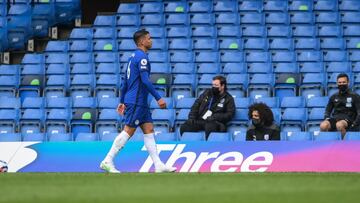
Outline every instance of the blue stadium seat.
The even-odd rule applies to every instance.
[[[312,25],[297,25],[292,27],[292,32],[294,37],[315,37],[317,32],[316,27]]]
[[[322,53],[319,51],[297,51],[297,61],[300,62],[317,62],[322,61],[323,57],[322,58]]]
[[[184,108],[183,108],[179,110],[176,114],[175,127],[177,127],[181,124],[185,122],[187,119],[188,121],[188,117],[190,110],[190,108]],[[187,99],[188,98],[183,98],[179,100]],[[191,106],[190,107],[193,105],[191,103]]]
[[[240,38],[241,34],[241,31],[239,26],[223,25],[218,25],[217,28],[217,36],[220,37],[233,37]]]
[[[191,25],[213,25],[215,22],[215,16],[211,13],[194,13],[189,15]]]
[[[213,8],[214,10],[212,11],[217,12],[237,12],[238,8],[237,7],[237,2],[233,1],[216,1],[218,2],[214,2],[214,6]]]
[[[119,60],[118,58],[119,56],[118,54],[110,52],[95,52],[94,55],[94,59],[96,63],[103,63],[101,62],[107,63],[111,63],[118,62]],[[127,59],[124,61],[127,62],[127,61],[130,56],[130,53],[132,52],[124,52],[120,54],[120,56],[124,56],[122,57]],[[121,62],[123,62],[122,60]]]
[[[299,72],[299,68],[297,64],[298,63],[293,62],[287,63],[279,62],[281,63],[274,63],[272,64],[273,68],[273,72],[276,73],[297,73]]]
[[[169,38],[174,38],[179,37],[188,38],[190,37],[190,33],[191,31],[190,27],[180,26],[170,26],[172,27],[167,27],[166,30],[168,39]]]
[[[95,27],[93,31],[94,31],[93,38],[94,39],[114,39],[116,38],[115,31],[113,28],[109,27]]]
[[[337,12],[317,12],[319,13],[315,13],[316,23],[321,24],[321,23],[338,24],[339,22],[339,13]]]
[[[0,97],[0,109],[19,109],[21,105],[21,103],[19,98],[5,97]]]
[[[349,49],[358,49],[360,46],[360,38],[358,37],[356,38],[346,38],[346,48]]]
[[[135,33],[138,29],[138,27],[118,27],[117,30],[117,38],[120,39],[126,38],[127,39],[132,39],[133,35],[133,33]],[[154,37],[153,35],[158,33],[159,32],[154,32],[151,30],[147,29],[151,34],[152,37]],[[163,35],[162,37],[164,37]]]
[[[182,99],[176,100],[176,108],[179,109],[190,109],[194,103],[195,102],[195,98],[180,98]]]
[[[342,27],[341,27],[337,25],[319,25],[318,28],[318,36],[323,37],[341,37],[342,33]]]
[[[308,109],[311,108],[315,108],[317,107],[322,108],[326,107],[327,104],[329,100],[329,97],[325,96],[326,97],[312,97],[307,99],[306,106]]]
[[[150,34],[153,39],[156,38],[164,38],[166,37],[165,28],[160,26],[150,26],[152,27],[147,27],[146,29]],[[130,33],[131,37],[128,38],[132,38],[132,36],[133,32]]]
[[[33,32],[31,24],[32,14],[32,9],[31,5],[25,4],[14,4],[10,6],[7,17],[8,19],[7,25],[8,29],[8,40],[9,44],[8,44],[10,49],[14,49],[16,50],[24,48],[25,44],[30,37],[32,36]]]
[[[235,131],[233,134],[233,141],[235,142],[239,142],[246,141],[246,132],[240,131]]]
[[[214,63],[219,62],[219,53],[214,51],[213,52],[211,51],[200,51],[202,52],[197,51],[196,53],[195,51],[195,62],[209,62]]]
[[[70,84],[71,96],[75,98],[76,97],[87,97],[91,95],[94,87],[95,85],[95,78],[94,74],[75,74],[70,77]]]
[[[196,50],[218,50],[218,46],[217,41],[216,39],[208,38],[198,38],[194,39],[193,40],[193,49]]]
[[[17,91],[16,91],[19,86],[19,76],[17,75],[0,75],[0,94],[4,96],[15,96]]]
[[[68,41],[49,41],[46,46],[45,51],[48,52],[67,52],[69,50],[69,46]]]
[[[213,10],[213,3],[209,1],[191,1],[193,2],[189,2],[189,10],[190,12],[201,13],[205,13],[212,12]]]
[[[334,141],[343,139],[341,137],[341,136],[340,132],[317,132],[319,133],[314,133],[314,140],[317,141]]]
[[[246,55],[246,62],[269,62],[270,58],[270,56],[268,52],[257,51],[254,51],[250,52],[246,52],[245,57]]]
[[[348,62],[327,62],[325,65],[326,72],[330,73],[339,72],[351,72],[351,64]]]
[[[168,54],[167,52],[159,51],[151,51],[150,53],[149,51],[148,57],[149,55],[149,60],[153,62],[168,62]]]
[[[188,38],[176,38],[172,39],[169,39],[169,49],[172,50],[191,50],[192,48],[192,40]]]
[[[341,51],[335,50],[337,51],[330,50],[332,51],[328,50],[330,51],[323,51],[323,60],[326,61],[340,61],[338,62],[346,61],[348,60],[348,56],[346,51]]]
[[[174,109],[154,109],[152,113],[152,117],[154,122],[154,125],[159,125],[157,124],[163,125],[167,127],[167,129],[171,129],[174,125],[175,121],[175,113]]]
[[[113,28],[115,26],[116,22],[116,16],[114,15],[97,15],[94,22],[94,29],[98,29],[100,27],[106,27]]]
[[[351,36],[359,37],[360,35],[360,25],[344,25],[343,28],[343,35],[346,37],[353,37]]]
[[[236,13],[217,13],[219,14],[215,14],[215,20],[216,24],[228,24],[239,25],[239,15]]]
[[[22,134],[26,134],[39,133],[42,131],[43,123],[45,118],[45,114],[43,109],[26,109],[21,113],[20,124],[19,122],[20,131]]]
[[[292,38],[270,38],[269,41],[269,49],[278,50],[293,50],[294,48],[294,42]],[[282,58],[281,60],[283,60]]]
[[[164,16],[163,15],[155,14],[148,14],[144,15],[141,15],[140,18],[142,27],[143,26],[163,26],[165,22]]]
[[[239,109],[247,109],[249,107],[251,103],[251,99],[247,97],[243,98],[236,98],[234,99],[235,105],[236,108]]]
[[[72,105],[69,97],[63,97],[59,98],[47,98],[46,103],[46,107],[49,109],[68,109]]]
[[[162,142],[177,141],[177,139],[175,133],[159,133],[155,135],[155,138],[157,142]]]
[[[344,138],[344,140],[351,141],[358,141],[360,140],[360,136],[359,132],[347,132]]]
[[[281,108],[304,108],[305,106],[305,99],[302,97],[284,97],[281,102]]]
[[[45,133],[24,133],[26,134],[22,134],[23,138],[23,141],[26,142],[43,142],[47,140],[46,135]]]
[[[21,140],[21,134],[19,133],[0,133],[0,142],[21,142],[22,138]]]
[[[304,0],[294,0],[290,2],[289,3],[289,8],[288,6],[289,11],[312,11],[313,7],[313,3],[312,1]]]
[[[235,63],[244,62],[244,56],[243,52],[234,51],[230,51],[231,50],[227,51],[220,51],[220,59],[222,63],[228,63],[233,62]]]
[[[174,98],[168,97],[163,97],[163,98],[166,103],[167,108],[169,109],[173,109],[175,106],[173,99]],[[153,98],[150,103],[150,108],[153,109],[159,109],[160,107],[158,105],[157,101]]]
[[[52,134],[48,135],[48,141],[51,142],[62,142],[71,141],[73,140],[72,135],[71,133],[60,133],[56,134]]]
[[[286,132],[285,134],[287,142],[288,141],[311,141],[313,138],[311,133],[309,132]]]
[[[274,78],[273,74],[254,74],[249,76],[248,96],[252,98],[269,97],[271,96],[272,88],[274,85]]]
[[[345,43],[343,38],[324,38],[320,39],[320,45],[323,50],[332,49],[339,49],[341,50],[345,48]]]
[[[137,48],[133,40],[131,39],[124,39],[117,41],[119,42],[118,47],[119,51],[124,51],[128,50],[129,51],[133,51]]]
[[[170,52],[170,61],[173,63],[184,63],[193,62],[194,60],[194,56],[192,52],[186,51],[174,51]]]
[[[245,38],[244,41],[244,49],[257,50],[267,50],[268,48],[268,40],[265,38]]]
[[[294,52],[292,51],[286,51],[276,50],[271,52],[271,56],[272,62],[278,63],[279,62],[286,62],[291,63],[296,61],[296,57]]]
[[[46,133],[51,134],[63,133],[67,133],[67,129],[69,124],[70,116],[71,118],[70,111],[67,109],[49,109],[46,116],[46,124],[45,129]]]
[[[279,98],[277,97],[260,97],[262,98],[253,99],[253,103],[265,103],[268,107],[273,108],[279,108]]]
[[[198,96],[205,90],[209,88],[212,84],[212,78],[217,75],[215,74],[201,74],[199,80],[197,84],[196,95],[197,96]]]
[[[235,74],[246,73],[247,71],[246,63],[240,62],[235,63],[231,62],[232,63],[223,63],[222,66],[222,73],[227,74]]]
[[[272,68],[271,63],[247,63],[247,70],[248,68],[247,72],[251,74],[262,73],[271,73],[273,72]]]
[[[263,25],[264,23],[264,17],[263,13],[241,13],[240,16],[240,23],[243,24],[256,24]]]
[[[22,103],[21,108],[25,109],[30,108],[39,109],[43,109],[45,106],[45,99],[42,97],[26,97]]]
[[[93,33],[92,28],[74,28],[71,32],[70,37],[68,38],[73,39],[92,39],[93,35]]]
[[[360,9],[360,2],[355,0],[347,0],[339,2],[339,10],[344,11],[359,11]]]
[[[283,12],[288,10],[288,3],[289,2],[285,1],[268,0],[264,2],[264,11],[283,11]]]
[[[99,133],[100,139],[100,141],[114,141],[116,137],[118,134],[119,133],[107,133],[102,135],[100,134]]]
[[[100,139],[98,137],[100,136],[96,133],[80,133],[75,137],[75,141],[96,141]]]
[[[205,141],[205,136],[204,132],[184,132],[180,138],[180,141],[184,142],[195,141]]]
[[[324,95],[324,91],[323,87],[325,86],[326,82],[326,78],[324,74],[322,73],[307,73],[303,75],[302,84],[300,87],[300,95],[306,98],[309,98],[315,96],[322,96]]]
[[[266,27],[264,26],[250,25],[252,26],[243,26],[241,27],[242,35],[245,37],[262,37],[266,36]]]
[[[244,97],[245,95],[246,89],[248,85],[248,75],[246,74],[228,74],[226,77],[228,86],[228,90],[234,98],[235,97]]]
[[[117,42],[115,40],[109,39],[99,39],[97,40],[93,40],[93,50],[96,51],[113,51],[117,50]]]
[[[15,133],[16,130],[16,126],[19,120],[19,110],[17,109],[0,109],[0,133]]]
[[[193,63],[173,63],[171,66],[172,71],[171,69],[172,74],[194,74],[195,72],[195,67]]]
[[[164,2],[164,11],[167,13],[184,13],[188,12],[189,9],[188,6],[187,2]]]
[[[57,97],[64,97],[69,86],[69,76],[67,75],[49,75],[46,79],[46,86],[44,90],[44,96],[48,97],[46,98]]]
[[[140,12],[143,13],[162,13],[164,9],[163,3],[161,2],[144,2],[140,3]]]
[[[289,128],[292,131],[302,131],[304,128],[304,123],[306,122],[307,118],[307,113],[305,108],[286,108],[284,111],[284,112],[281,119],[281,125],[282,131],[290,132]]]
[[[300,73],[323,73],[324,71],[324,64],[321,62],[301,62],[303,63],[299,63],[299,69]]]
[[[92,50],[92,44],[90,40],[73,40],[69,41],[69,51],[80,52],[91,52]]]
[[[283,37],[287,38],[291,37],[291,27],[286,25],[272,25],[267,27],[267,36],[270,37]]]
[[[329,0],[331,1],[325,0],[316,0],[318,1],[314,1],[314,10],[319,11],[335,11],[339,8],[338,7],[337,1]]]
[[[188,26],[190,23],[190,19],[188,14],[182,13],[178,13],[176,14],[166,14],[165,17],[165,24],[167,25],[171,25]]]
[[[185,97],[192,97],[193,95],[193,91],[195,88],[196,81],[195,79],[195,75],[191,74],[175,74],[174,77],[173,85],[171,87],[171,94],[174,98],[179,99]]]
[[[285,25],[289,24],[289,18],[287,13],[277,12],[273,12],[265,14],[265,20],[266,24],[285,24]]]
[[[75,53],[70,53],[69,56],[69,60],[71,64],[78,63],[92,63],[94,61],[93,56],[94,55],[90,52],[73,52]]]
[[[210,134],[207,140],[207,141],[212,142],[225,142],[232,141],[232,136],[228,133],[213,132],[211,133]]]
[[[139,4],[135,3],[121,3],[118,8],[117,11],[118,14],[135,14],[139,13],[140,9]]]
[[[243,11],[245,12],[250,11],[261,12],[263,9],[263,2],[260,0],[252,1],[254,0],[243,0],[245,1],[240,1],[239,4],[239,11]]]
[[[220,73],[220,65],[217,63],[200,63],[196,65],[197,73],[200,74],[216,74]]]
[[[291,24],[314,24],[315,20],[314,21],[314,16],[313,12],[293,12],[295,13],[290,13],[290,20]]]
[[[0,65],[0,75],[4,75],[4,76],[8,75],[12,76],[17,75],[19,74],[20,66],[18,65],[7,65],[4,64]],[[24,57],[25,58],[27,57],[27,53]]]
[[[315,38],[310,37],[312,38],[305,37],[307,38],[295,38],[294,41],[295,45],[295,49],[300,50],[319,50],[320,48],[320,41],[319,39],[314,37]]]
[[[192,37],[208,37],[212,38],[216,37],[216,28],[212,26],[194,26],[190,29],[192,29]]]
[[[130,26],[134,27],[134,26],[136,27],[140,25],[140,20],[139,15],[134,15],[134,14],[132,15],[121,15],[117,16],[117,23],[116,25],[121,27],[124,26]]]
[[[341,15],[341,20],[342,24],[358,24],[359,22],[360,21],[356,20],[360,18],[360,12],[343,12],[339,15]]]

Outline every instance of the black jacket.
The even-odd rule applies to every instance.
[[[346,120],[351,122],[356,126],[360,124],[360,96],[355,93],[349,90],[344,94],[342,94],[336,93],[330,97],[329,101],[327,105],[324,118],[328,120],[331,116],[332,117],[338,120]]]
[[[266,126],[258,128],[257,128],[253,125],[249,126],[249,127],[246,134],[246,140],[248,141],[267,140],[280,140],[280,130],[278,126],[274,124],[270,125],[272,126]]]
[[[233,97],[228,93],[226,92],[223,94],[213,98],[213,101],[211,106],[210,109],[212,112],[212,116],[207,120],[222,122],[225,126],[227,122],[231,121],[233,117],[235,114],[235,105]],[[207,89],[198,97],[192,107],[188,117],[193,120],[202,120],[202,116],[208,111],[208,107],[212,97],[213,97],[211,89]]]

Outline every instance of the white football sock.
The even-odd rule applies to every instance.
[[[107,162],[112,162],[117,153],[121,150],[126,143],[127,141],[130,137],[127,132],[123,131],[115,138],[115,139],[110,150],[104,160]]]
[[[157,148],[154,137],[154,133],[149,133],[151,134],[144,134],[144,143],[147,150],[150,156],[153,161],[155,167],[160,167],[164,164],[161,161],[157,152]]]

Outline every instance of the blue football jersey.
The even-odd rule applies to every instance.
[[[151,66],[149,62],[148,56],[143,50],[137,49],[131,56],[128,61],[127,68],[125,72],[125,78],[123,81],[121,95],[121,103],[129,104],[133,104],[146,107],[148,106],[147,102],[149,93],[151,93],[157,101],[161,98],[150,81],[150,76]]]

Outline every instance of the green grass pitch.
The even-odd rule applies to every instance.
[[[109,174],[99,173],[9,173],[0,175],[0,203],[24,202],[49,203],[57,202],[61,203],[70,202],[78,203],[87,202],[119,203],[138,202],[170,203],[177,202],[181,203],[194,202],[229,202],[233,203],[242,202],[250,203],[254,202],[265,203],[272,202],[276,203],[285,202],[314,202],[318,203],[343,202],[359,202],[360,196],[360,173],[206,173],[202,174],[196,173],[153,174],[139,173]]]

